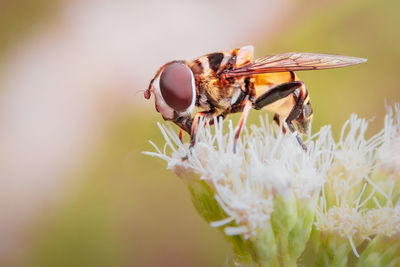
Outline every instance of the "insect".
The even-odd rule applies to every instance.
[[[279,125],[280,117],[284,117],[291,132],[296,132],[296,138],[303,149],[308,150],[298,133],[306,133],[313,113],[308,92],[303,82],[299,80],[294,71],[328,69],[348,66],[366,62],[366,59],[338,55],[290,52],[253,59],[254,46],[246,46],[228,51],[211,53],[189,61],[181,60],[175,60],[162,65],[150,82],[149,87],[144,92],[144,96],[147,100],[154,94],[156,109],[164,119],[172,121],[181,128],[180,135],[182,139],[182,129],[191,135],[190,147],[194,147],[200,118],[224,118],[231,113],[242,112],[239,123],[236,129],[233,150],[236,151],[236,144],[251,108],[259,110],[264,108],[275,113],[274,119]],[[195,113],[193,118],[194,106],[200,107],[201,111]]]

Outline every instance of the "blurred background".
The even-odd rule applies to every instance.
[[[377,1],[371,0],[306,0],[302,1],[286,0],[155,1],[121,0],[0,0],[0,266],[232,266],[230,248],[219,231],[208,226],[195,211],[191,204],[189,192],[175,174],[165,169],[165,162],[143,155],[141,151],[152,150],[148,139],[162,146],[162,136],[155,123],[163,119],[155,110],[153,100],[145,101],[142,92],[159,66],[172,59],[189,59],[206,53],[254,44],[257,56],[290,51],[332,53],[369,58],[368,64],[341,69],[299,73],[309,89],[315,114],[313,126],[314,131],[327,124],[332,124],[336,139],[344,122],[352,112],[371,120],[369,135],[377,132],[383,125],[386,103],[400,102],[399,78],[400,46],[400,2],[396,0]],[[249,123],[257,123],[260,112],[252,111]]]

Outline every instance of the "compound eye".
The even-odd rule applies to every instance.
[[[160,77],[160,90],[163,98],[168,105],[172,108],[177,111],[183,111],[187,109],[192,103],[194,90],[193,89],[194,84],[193,77],[191,70],[185,65],[181,63],[171,63],[165,67]]]

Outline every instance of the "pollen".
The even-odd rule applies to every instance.
[[[328,231],[333,232],[343,237],[351,236],[351,237],[360,232],[360,230],[363,226],[363,217],[361,213],[356,210],[358,209],[345,206],[341,207],[333,207],[324,213],[320,212],[317,212],[317,220],[316,225],[320,231]]]
[[[389,237],[400,234],[400,207],[384,207],[383,208],[373,209],[367,212],[365,217],[367,228],[365,229],[369,232],[366,233],[371,236],[379,234]]]

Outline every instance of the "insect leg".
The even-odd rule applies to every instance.
[[[273,119],[275,123],[279,126],[280,126],[280,116],[279,115],[275,113]]]
[[[213,110],[199,112],[197,113],[196,114],[193,120],[193,122],[191,130],[190,149],[195,145],[197,132],[200,119],[201,119],[201,117],[211,118],[212,117],[216,114],[216,110],[215,110],[211,109]]]
[[[257,98],[254,104],[254,108],[258,110],[276,101],[286,97],[295,91],[295,90],[304,86],[304,83],[300,81],[292,81],[294,82],[289,82],[277,85]]]
[[[224,113],[222,113],[218,115],[213,117],[213,119],[209,121],[209,125],[213,125],[218,121],[220,120],[218,119],[222,118],[222,120],[224,120],[226,116],[226,114]]]
[[[300,92],[298,97],[294,99],[296,99],[296,103],[286,119],[286,122],[291,132],[296,133],[296,138],[299,143],[305,152],[306,150],[307,152],[307,146],[305,145],[293,124],[292,121],[296,119],[302,114],[304,101],[306,97],[306,89],[304,85],[304,83],[300,88]]]
[[[306,97],[306,89],[303,82],[299,81],[290,82],[281,84],[274,87],[256,99],[254,105],[254,109],[260,109],[268,105],[293,93],[299,88],[299,95],[295,97],[296,101],[295,105],[291,111],[286,119],[286,122],[291,132],[296,132],[296,138],[299,143],[304,150],[307,151],[307,147],[306,146],[297,132],[292,122],[294,120],[298,118],[302,114],[303,106],[304,101]]]
[[[249,112],[252,107],[253,103],[249,100],[247,99],[241,104],[244,106],[243,109],[239,123],[235,133],[234,142],[233,152],[236,153],[236,149],[237,141],[239,137],[243,126],[246,122],[248,115]]]
[[[179,130],[179,139],[181,142],[182,144],[183,142],[183,138],[182,134],[183,136],[183,131],[181,127]]]
[[[276,113],[275,112],[273,119],[276,124],[280,127],[281,127],[283,133],[285,134],[286,133],[286,129],[283,124],[282,126],[280,123],[280,116]]]
[[[193,125],[193,120],[190,115],[188,116],[178,116],[172,120],[176,125],[180,127],[180,129],[185,131],[189,134],[191,133],[192,123]]]

